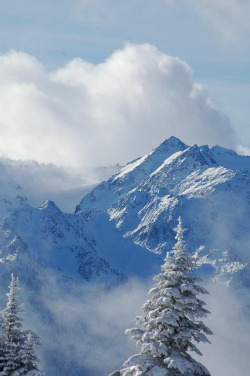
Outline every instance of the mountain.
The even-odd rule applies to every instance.
[[[179,215],[186,229],[185,236],[188,246],[187,252],[201,256],[197,273],[207,282],[218,280],[237,293],[246,311],[250,305],[249,232],[250,214],[250,157],[238,155],[233,151],[217,146],[189,146],[173,136],[150,153],[126,165],[108,180],[101,183],[84,196],[72,214],[64,213],[51,199],[34,208],[23,195],[24,189],[13,179],[6,179],[0,202],[0,277],[2,306],[11,271],[20,279],[22,287],[22,297],[28,312],[25,318],[30,324],[31,316],[44,345],[41,354],[45,369],[56,376],[75,376],[79,375],[96,376],[103,372],[109,372],[118,365],[130,345],[124,342],[121,333],[117,336],[115,319],[111,320],[112,314],[117,311],[123,317],[122,330],[128,325],[127,309],[132,304],[129,296],[135,296],[134,288],[140,291],[133,300],[135,307],[140,300],[142,288],[137,286],[147,286],[152,276],[159,272],[162,260],[174,244],[175,229]],[[97,363],[90,355],[92,346],[97,351],[102,362]],[[117,363],[111,363],[110,354],[116,348],[118,352],[115,357]],[[11,196],[6,194],[11,183]],[[61,180],[66,176],[58,172]],[[32,189],[32,196],[36,195],[36,189]],[[109,307],[102,300],[107,299]]]
[[[230,281],[235,272],[239,271],[233,280],[234,283],[250,286],[250,282],[246,265],[250,260],[249,244],[250,194],[250,157],[238,155],[234,152],[217,146],[213,147],[193,145],[189,147],[176,138],[171,137],[150,153],[139,159],[128,164],[109,180],[99,185],[84,197],[76,209],[76,215],[81,216],[86,212],[98,211],[107,213],[110,219],[122,236],[154,253],[164,254],[174,245],[174,229],[178,216],[182,217],[184,225],[187,229],[186,238],[190,247],[189,251],[194,252],[202,244],[205,248],[199,252],[206,264],[202,268],[210,271],[211,276],[220,276]]]

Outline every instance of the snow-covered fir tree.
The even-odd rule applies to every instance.
[[[208,327],[200,320],[209,313],[204,307],[205,303],[196,296],[200,294],[205,294],[208,292],[203,287],[199,285],[200,280],[191,276],[191,272],[196,266],[196,260],[189,254],[185,251],[186,246],[182,236],[185,230],[182,226],[181,218],[180,217],[177,227],[175,228],[177,241],[172,250],[166,257],[162,266],[162,272],[154,278],[157,282],[155,286],[148,292],[153,295],[142,307],[145,315],[137,318],[137,321],[140,327],[126,330],[126,333],[130,334],[132,338],[137,340],[137,345],[141,347],[141,352],[133,356],[124,363],[124,368],[120,371],[116,371],[111,375],[133,376],[210,376],[209,372],[202,364],[198,362],[190,355],[189,350],[194,351],[201,356],[202,354],[193,342],[210,342],[205,335],[212,334]]]
[[[0,372],[1,376],[21,376],[25,375],[34,376],[44,376],[44,374],[39,371],[37,365],[38,358],[35,352],[35,347],[39,345],[39,340],[37,335],[30,330],[23,330],[22,325],[22,319],[18,314],[22,312],[21,306],[22,304],[18,299],[18,292],[19,288],[18,283],[18,278],[15,279],[12,273],[12,279],[9,287],[10,291],[6,294],[8,298],[7,306],[1,313],[1,322],[0,355]]]

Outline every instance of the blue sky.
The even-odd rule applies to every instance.
[[[61,69],[72,60],[78,57],[97,66],[109,59],[116,50],[123,50],[127,42],[135,45],[147,43],[155,47],[161,53],[178,58],[187,63],[193,72],[191,77],[194,83],[201,83],[212,103],[220,111],[228,115],[230,125],[235,132],[238,144],[250,149],[250,118],[249,111],[250,89],[250,37],[250,26],[249,22],[250,4],[245,0],[212,0],[208,1],[198,0],[79,0],[66,1],[14,0],[10,2],[1,1],[0,28],[1,35],[0,54],[5,57],[11,49],[34,57],[48,75]],[[12,157],[29,158],[33,155],[9,153],[7,147],[4,152]],[[169,135],[163,132],[159,139]],[[19,107],[17,114],[18,119],[21,111]],[[12,133],[18,134],[17,128]],[[146,142],[145,147],[151,147]]]
[[[2,2],[1,9],[1,33],[4,37],[1,42],[1,50],[6,51],[12,48],[33,54],[40,60],[49,67],[55,67],[77,56],[96,63],[102,61],[116,49],[121,48],[125,42],[140,43],[151,43],[167,54],[180,57],[188,62],[198,74],[207,77],[220,77],[224,79],[241,80],[250,80],[246,75],[250,57],[249,50],[249,32],[248,19],[250,7],[246,2],[239,0],[221,1],[221,5],[214,5],[207,9],[197,6],[198,1],[158,0],[153,1],[145,0],[82,0],[62,1],[55,0],[51,2],[15,0],[11,2]],[[211,0],[211,4],[216,2]]]

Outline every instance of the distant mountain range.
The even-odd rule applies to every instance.
[[[0,228],[0,279],[2,290],[6,290],[11,272],[20,278],[24,293],[24,299],[38,321],[46,322],[50,325],[55,325],[49,307],[44,301],[58,296],[84,298],[86,286],[94,286],[105,290],[121,284],[131,278],[147,279],[158,272],[163,258],[173,245],[177,218],[181,216],[186,231],[185,236],[188,246],[188,252],[200,255],[199,273],[205,281],[217,279],[239,291],[246,307],[250,305],[248,298],[250,289],[250,157],[238,155],[233,151],[216,146],[211,148],[207,146],[188,146],[175,137],[171,137],[150,153],[128,164],[108,180],[98,185],[80,201],[73,214],[64,214],[53,201],[47,201],[38,208],[32,207],[22,195],[21,186],[18,199],[2,196],[0,204],[1,221]],[[57,375],[66,376],[68,371],[63,374],[61,369]],[[70,376],[78,375],[77,371]]]

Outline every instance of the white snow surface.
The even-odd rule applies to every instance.
[[[122,177],[128,173],[132,171],[137,167],[141,165],[148,157],[150,155],[146,155],[136,160],[135,161],[128,164],[120,170],[120,172],[115,176],[114,180],[118,179]]]

